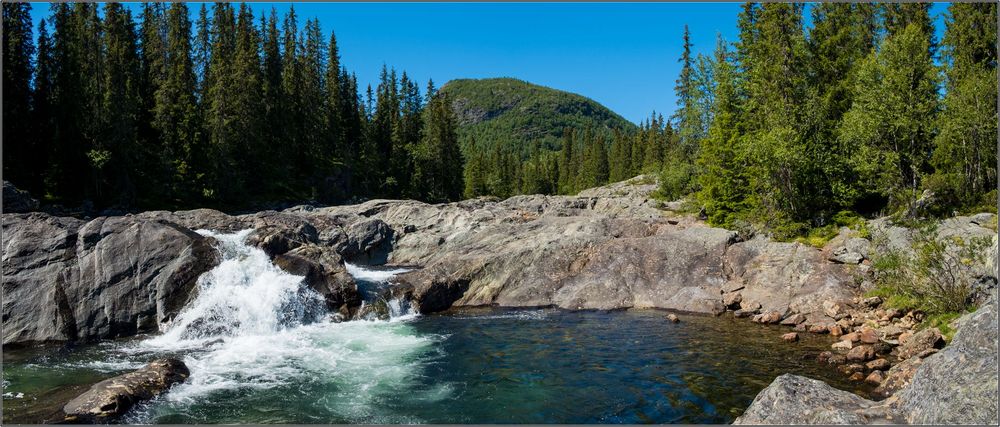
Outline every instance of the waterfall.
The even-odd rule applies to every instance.
[[[363,410],[417,381],[422,362],[416,356],[427,352],[440,337],[417,334],[408,323],[417,316],[408,301],[386,297],[393,276],[408,270],[371,268],[353,265],[346,266],[359,284],[367,306],[385,306],[385,316],[371,316],[358,321],[336,322],[327,311],[322,297],[303,283],[303,277],[290,274],[275,266],[263,251],[244,243],[251,230],[228,234],[199,230],[200,234],[215,238],[222,257],[220,264],[199,278],[196,296],[160,334],[119,350],[133,355],[168,354],[181,355],[191,371],[191,377],[131,417],[130,422],[145,423],[161,414],[186,411],[187,406],[207,401],[239,399],[237,391],[276,389],[294,394],[303,392],[302,384],[320,388],[336,396],[335,402]]]
[[[359,312],[359,318],[363,320],[381,320],[400,321],[414,319],[418,314],[407,300],[391,296],[392,279],[397,275],[412,270],[405,268],[398,268],[390,269],[358,265],[346,263],[347,272],[353,276],[358,284],[364,302]]]
[[[166,345],[196,344],[226,337],[268,335],[290,328],[316,322],[327,315],[322,296],[302,283],[302,277],[290,274],[275,266],[261,249],[249,246],[244,242],[251,230],[246,230],[231,234],[220,234],[199,229],[200,234],[215,238],[222,257],[220,264],[199,278],[196,298],[184,308],[174,320],[166,325],[164,335],[153,339],[153,344]]]

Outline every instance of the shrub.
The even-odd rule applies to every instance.
[[[992,244],[991,239],[985,238],[964,239],[956,236],[945,239],[938,238],[936,224],[929,224],[914,230],[912,251],[887,248],[884,235],[876,237],[875,246],[881,248],[873,259],[877,287],[868,294],[884,297],[888,305],[904,309],[920,309],[931,315],[939,315],[960,313],[970,308],[976,295],[976,282],[982,267],[987,261],[988,251]]]

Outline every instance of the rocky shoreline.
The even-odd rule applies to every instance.
[[[197,278],[220,262],[211,237],[194,232],[199,229],[229,232],[252,228],[247,242],[264,250],[281,269],[305,277],[305,283],[325,297],[328,308],[346,320],[358,316],[361,303],[358,289],[343,262],[421,266],[418,270],[400,275],[395,297],[407,297],[423,314],[460,306],[557,307],[568,309],[659,309],[720,315],[727,312],[761,323],[780,324],[793,329],[784,340],[795,341],[797,333],[827,333],[836,340],[830,352],[819,355],[820,362],[832,364],[857,381],[878,382],[878,397],[896,396],[943,357],[941,332],[931,329],[914,331],[922,313],[886,309],[879,300],[861,297],[870,286],[871,242],[847,229],[821,249],[759,237],[744,240],[735,232],[709,226],[651,197],[656,182],[641,178],[588,190],[576,196],[518,196],[504,200],[478,199],[434,205],[414,201],[374,200],[351,206],[319,207],[306,206],[234,216],[208,209],[175,212],[159,211],[89,220],[36,213],[3,213],[4,346],[49,342],[83,343],[153,332],[172,319],[197,291]],[[947,219],[942,229],[955,235],[995,236],[981,216]],[[869,223],[889,236],[890,244],[906,248],[908,230],[878,219]],[[28,202],[8,201],[6,184],[4,206],[38,206]],[[742,422],[777,422],[771,419],[754,419],[752,406]],[[995,253],[991,273],[996,277]],[[995,398],[995,370],[991,380]]]

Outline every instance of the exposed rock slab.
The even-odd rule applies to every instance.
[[[159,323],[168,320],[179,311],[188,300],[199,276],[219,262],[211,239],[169,221],[141,219],[137,217],[103,217],[87,221],[36,214],[7,214],[3,216],[3,231],[6,245],[3,255],[3,282],[5,297],[3,306],[4,344],[52,341],[85,341],[128,336],[156,330]]]

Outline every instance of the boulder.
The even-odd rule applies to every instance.
[[[161,323],[171,320],[189,300],[200,275],[219,263],[219,254],[213,246],[213,240],[169,221],[142,219],[134,216],[97,218],[88,222],[37,214],[4,214],[3,231],[6,247],[3,254],[4,300],[3,307],[4,329],[3,345],[53,341],[84,342],[156,331]]]
[[[21,213],[35,211],[39,208],[39,202],[35,199],[26,191],[16,188],[10,181],[3,180],[3,213]]]
[[[898,348],[898,355],[899,359],[904,360],[916,355],[926,350],[933,349],[938,349],[944,346],[945,342],[941,332],[936,328],[928,328],[922,330],[907,338]]]
[[[893,366],[888,370],[879,386],[872,391],[872,396],[880,398],[886,398],[894,394],[905,387],[909,385],[916,370],[923,363],[923,359],[916,357],[912,357]]]
[[[996,293],[984,307],[964,316],[957,323],[957,331],[951,343],[943,349],[923,359],[923,363],[914,373],[910,386],[897,393],[900,401],[899,409],[906,414],[906,420],[913,424],[981,424],[996,425],[998,421],[997,397],[998,393],[997,350],[998,334],[997,325],[998,319]],[[914,336],[912,341],[932,342],[931,338],[925,341]]]
[[[782,340],[788,342],[795,342],[799,340],[799,335],[795,332],[791,332],[789,333],[783,334],[781,337]]]
[[[136,404],[150,399],[169,389],[173,385],[184,381],[190,374],[185,364],[179,360],[167,358],[153,361],[141,369],[111,378],[97,383],[84,393],[68,402],[63,408],[66,422],[79,423],[109,423],[124,414]]]
[[[673,323],[677,323],[680,322],[678,316],[672,313],[670,315],[669,313],[666,317],[667,320]]]
[[[379,219],[366,219],[352,224],[345,229],[347,240],[339,252],[350,262],[361,262],[369,264],[381,264],[385,263],[392,248],[395,232],[387,223]]]
[[[289,273],[296,275],[304,276],[304,283],[324,297],[328,310],[340,314],[345,318],[351,318],[361,304],[362,300],[357,285],[346,269],[342,257],[331,248],[310,244],[298,247],[275,257],[273,261],[275,265]]]
[[[775,379],[769,386],[759,393],[749,407],[733,423],[739,425],[785,424],[863,424],[871,422],[873,418],[885,418],[867,414],[865,410],[876,404],[850,392],[838,390],[820,381],[789,374],[783,374]]]
[[[861,345],[856,347],[851,348],[846,355],[847,360],[851,361],[860,362],[865,362],[874,359],[876,355],[875,349],[870,345]]]
[[[258,247],[273,258],[301,246],[318,242],[319,234],[316,228],[301,216],[268,211],[255,214],[244,219],[254,229],[245,241],[248,245]]]

